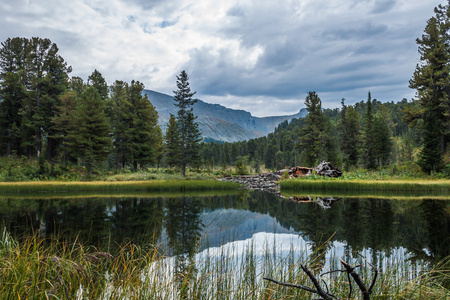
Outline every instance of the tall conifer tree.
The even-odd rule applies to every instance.
[[[142,165],[148,163],[157,163],[162,149],[162,134],[161,129],[158,124],[158,114],[146,95],[143,97],[142,92],[145,86],[141,83],[133,80],[129,87],[129,98],[132,105],[132,123],[131,138],[130,151],[133,158],[133,163],[134,171],[137,171],[137,166],[138,164]]]
[[[373,169],[376,167],[374,151],[374,131],[373,116],[372,103],[371,94],[369,90],[367,104],[367,108],[364,120],[363,141],[363,151],[364,155],[363,158],[365,167],[369,169]]]
[[[81,97],[77,103],[73,116],[71,126],[73,129],[68,132],[68,139],[67,144],[73,155],[77,155],[87,167],[89,174],[91,174],[94,164],[103,162],[109,154],[111,143],[109,122],[105,113],[105,103],[94,87],[90,87],[86,91],[82,93]]]
[[[449,5],[443,7],[442,5],[435,9],[436,16],[429,19],[425,28],[422,38],[417,39],[421,63],[417,65],[413,77],[410,81],[410,87],[417,90],[416,96],[420,108],[415,110],[411,109],[405,111],[405,121],[413,124],[417,118],[423,118],[424,139],[423,148],[420,154],[420,163],[422,170],[429,173],[432,170],[441,170],[443,163],[442,156],[445,152],[450,129],[450,79],[449,68],[450,60],[448,31],[450,26],[449,13]],[[436,157],[437,152],[436,149],[439,149],[440,154]],[[435,136],[438,133],[440,137],[438,140]]]
[[[169,122],[167,126],[165,138],[165,146],[166,162],[170,167],[179,166],[181,161],[181,156],[180,158],[181,150],[180,152],[181,146],[181,139],[178,125],[176,119],[174,115],[170,114]]]
[[[93,87],[97,90],[103,101],[106,101],[108,97],[108,87],[107,83],[105,79],[100,72],[96,69],[95,69],[92,74],[88,77],[87,85]]]
[[[197,122],[195,121],[197,117],[193,113],[193,106],[197,101],[197,99],[192,99],[196,92],[191,92],[188,80],[190,79],[184,69],[177,78],[177,89],[174,93],[175,106],[178,107],[177,117],[176,119],[179,127],[181,147],[180,148],[180,153],[181,175],[185,177],[186,165],[198,166],[199,162],[198,147],[201,140],[201,134],[198,128]]]
[[[331,136],[331,125],[329,121],[322,111],[321,100],[315,92],[309,92],[305,100],[305,104],[307,108],[308,114],[305,118],[306,123],[305,126],[301,128],[300,137],[300,142],[297,146],[304,154],[307,166],[314,166],[321,161],[327,160],[334,164],[336,163],[336,146]]]

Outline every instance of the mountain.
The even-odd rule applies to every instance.
[[[194,113],[198,118],[199,128],[202,133],[203,138],[208,141],[234,142],[261,137],[273,132],[277,125],[286,120],[290,121],[294,118],[299,118],[304,117],[307,113],[305,108],[301,109],[297,114],[286,116],[260,117],[254,117],[248,111],[230,109],[218,104],[210,104],[198,99],[198,101],[194,106]],[[164,131],[169,120],[170,114],[176,115],[178,109],[174,105],[173,96],[168,95],[149,90],[143,90],[159,115],[159,123]]]

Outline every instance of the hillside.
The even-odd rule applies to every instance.
[[[205,140],[210,140],[228,142],[233,142],[246,140],[264,136],[274,131],[277,125],[286,120],[290,121],[291,119],[303,117],[307,114],[306,109],[301,109],[297,114],[286,116],[260,117],[254,117],[248,111],[230,109],[218,104],[210,104],[200,100],[194,106],[194,113],[198,118],[199,128]],[[144,90],[144,92],[159,114],[159,122],[164,131],[171,114],[176,114],[177,109],[174,105],[173,96],[168,95],[149,90]]]

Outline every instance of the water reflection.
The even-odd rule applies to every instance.
[[[449,214],[450,201],[429,199],[413,200],[398,200],[342,197],[337,200],[321,197],[321,201],[313,197],[306,201],[289,201],[264,192],[253,191],[237,195],[206,196],[150,197],[96,197],[65,199],[0,199],[0,227],[4,227],[16,237],[24,236],[38,230],[43,237],[57,235],[67,242],[79,241],[105,251],[112,251],[119,246],[130,242],[145,247],[159,243],[170,254],[178,258],[177,267],[181,273],[189,265],[195,252],[232,241],[248,239],[259,232],[299,234],[319,254],[318,261],[323,266],[325,254],[335,242],[342,243],[349,254],[369,249],[372,261],[377,263],[380,253],[387,256],[400,247],[407,249],[417,259],[432,261],[450,255]],[[329,247],[319,247],[330,240]]]

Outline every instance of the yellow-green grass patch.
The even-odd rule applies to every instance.
[[[287,190],[304,191],[309,190],[327,190],[340,191],[344,190],[349,191],[392,191],[413,192],[417,191],[424,192],[431,192],[450,193],[450,180],[349,180],[336,178],[318,179],[310,179],[312,180],[307,179],[290,179],[282,181],[280,185],[281,191],[283,192]]]
[[[77,192],[96,191],[100,192],[107,191],[139,191],[154,192],[165,191],[167,192],[178,191],[182,192],[187,191],[222,190],[231,190],[240,188],[240,185],[232,182],[226,182],[215,180],[156,180],[152,181],[129,181],[109,182],[103,181],[79,182],[36,181],[28,182],[0,182],[0,193],[20,193],[51,192]]]

